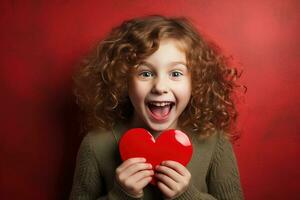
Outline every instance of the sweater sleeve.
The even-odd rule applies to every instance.
[[[211,195],[207,193],[201,192],[192,184],[190,184],[187,190],[183,193],[177,197],[173,198],[173,200],[218,200],[215,198]]]
[[[186,191],[179,196],[173,199],[180,200],[239,200],[243,199],[242,189],[241,188],[239,174],[237,166],[237,162],[234,153],[231,143],[222,135],[218,134],[218,138],[216,143],[214,152],[212,156],[211,167],[210,171],[207,178],[208,189],[208,193],[201,192],[191,183]]]
[[[232,146],[229,140],[224,137],[223,135],[219,134],[218,137],[219,137],[217,141],[214,154],[212,158],[211,167],[210,172],[208,178],[208,192],[219,200],[243,200],[243,194],[240,182],[240,178],[236,158]]]
[[[100,170],[93,150],[89,141],[89,137],[87,135],[83,140],[80,146],[77,156],[75,171],[72,188],[69,200],[139,200],[139,198],[134,198],[132,197],[120,188],[116,182],[112,188],[109,192],[104,191],[105,186],[103,184]]]

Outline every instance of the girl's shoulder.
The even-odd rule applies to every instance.
[[[206,142],[210,145],[211,150],[212,154],[212,161],[216,163],[219,163],[221,159],[225,156],[226,157],[231,157],[233,154],[233,146],[231,142],[229,137],[222,131],[218,130],[220,131],[216,131],[210,136],[208,137]]]
[[[219,130],[214,131],[214,132],[207,136],[200,135],[194,132],[189,132],[188,134],[194,145],[199,146],[213,152],[223,146],[229,146],[231,145],[230,141],[223,131]]]
[[[207,141],[213,143],[215,145],[217,145],[219,143],[223,143],[230,142],[228,137],[225,135],[224,131],[220,130],[218,130],[214,131],[209,137],[208,135]]]
[[[100,129],[98,128],[99,129],[94,129],[88,132],[84,137],[82,143],[82,145],[86,145],[97,155],[104,155],[115,151],[118,147],[118,142],[117,135],[113,129],[109,130]]]
[[[112,132],[112,130],[106,130],[98,128],[90,131],[84,136],[84,140],[88,140],[88,142],[92,145],[96,145],[100,143],[104,143],[109,142],[113,139]]]

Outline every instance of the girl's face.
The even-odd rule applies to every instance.
[[[177,124],[178,118],[188,104],[191,94],[191,76],[186,64],[186,54],[179,48],[180,44],[178,41],[170,39],[160,41],[159,49],[143,61],[133,71],[129,79],[129,96],[134,108],[134,112],[133,123],[135,126],[144,127],[157,132],[173,128],[177,128]]]

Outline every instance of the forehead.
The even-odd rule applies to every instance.
[[[185,49],[185,45],[181,42],[177,40],[171,39],[164,39],[166,40],[161,40],[159,43],[159,48],[152,54],[145,59],[143,60],[147,61],[160,63],[172,61],[185,62],[186,62],[186,56]]]

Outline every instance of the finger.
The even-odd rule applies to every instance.
[[[142,163],[146,162],[146,159],[144,158],[131,158],[126,160],[116,169],[120,172],[121,172],[125,169],[131,165],[135,164],[136,163]]]
[[[152,169],[152,165],[148,163],[138,163],[131,165],[125,169],[124,168],[123,172],[120,173],[123,174],[126,176],[131,176],[136,173],[140,171],[151,169]]]
[[[166,166],[159,165],[155,168],[157,173],[158,172],[160,173],[158,174],[163,174],[169,177],[175,181],[176,182],[180,182],[181,178],[182,180],[182,175],[178,173],[178,172],[171,168]]]
[[[143,188],[151,182],[152,178],[152,176],[148,177],[145,177],[141,179],[137,182],[137,185],[142,189]]]
[[[129,180],[134,182],[138,182],[143,179],[148,177],[152,177],[154,175],[154,171],[152,170],[142,170],[144,171],[140,171],[136,173],[128,178]]]
[[[124,168],[124,172],[125,172],[129,175],[131,175],[143,170],[152,169],[152,165],[149,163],[138,163],[131,165],[125,169]]]
[[[168,186],[169,189],[174,190],[179,189],[177,188],[178,184],[178,183],[168,176],[164,174],[160,173],[156,173],[155,176],[159,181],[160,182],[164,183],[167,187]]]
[[[169,160],[165,161],[164,160],[161,164],[161,165],[166,166],[173,169],[174,170],[183,176],[187,176],[189,173],[187,169],[180,163],[175,161]]]
[[[167,185],[162,182],[157,182],[157,185],[160,190],[164,195],[165,196],[168,198],[172,197],[173,196],[173,192]]]
[[[153,170],[143,170],[145,171],[141,171],[132,176],[128,177],[124,182],[123,184],[128,188],[130,188],[136,191],[138,191],[144,188],[152,179],[151,173],[152,174],[154,173]]]

